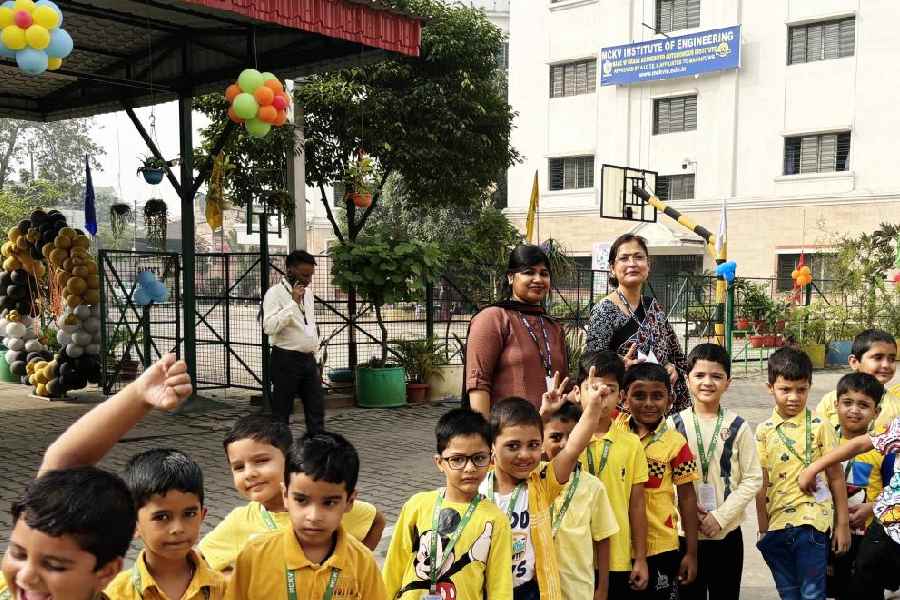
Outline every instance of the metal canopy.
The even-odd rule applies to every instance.
[[[257,66],[286,80],[337,66],[382,58],[387,51],[418,56],[421,28],[419,19],[379,8],[374,2],[359,0],[111,0],[57,0],[64,15],[63,26],[73,38],[76,47],[59,70],[32,76],[20,72],[14,60],[0,58],[0,117],[47,121],[89,116],[122,110],[124,106],[139,107],[223,90],[243,68]]]

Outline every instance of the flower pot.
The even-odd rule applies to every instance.
[[[764,343],[765,347],[776,347],[777,343],[778,336],[772,334],[768,334],[764,336],[765,340]]]
[[[760,335],[750,335],[749,339],[751,347],[755,348],[759,348],[763,347],[767,337]]]
[[[826,356],[826,344],[810,343],[806,343],[801,345],[801,350],[805,352],[810,358],[814,368],[824,368]]]
[[[784,337],[780,335],[776,337],[776,342],[775,346],[778,347],[783,347],[786,345],[786,341]]]
[[[744,317],[742,317],[736,320],[736,330],[746,330],[750,328],[750,320]]]
[[[463,379],[463,367],[459,364],[452,365],[444,365],[437,367],[437,372],[426,380],[429,386],[429,390],[428,397],[429,401],[438,401],[449,397],[458,398],[461,392]]]
[[[368,193],[357,193],[355,192],[351,194],[351,199],[356,207],[361,208],[368,208],[372,203],[372,194]]]
[[[406,390],[407,401],[412,404],[422,404],[426,403],[427,399],[429,384],[413,383],[407,383]]]
[[[164,174],[164,170],[159,168],[145,167],[141,168],[141,172],[147,184],[156,185],[161,184]]]
[[[364,408],[387,408],[398,407],[406,405],[406,377],[404,369],[399,367],[375,368],[359,366],[356,373],[356,395],[357,405]]]
[[[753,324],[754,328],[757,333],[763,334],[768,332],[768,328],[767,324],[765,320],[755,320]]]
[[[830,365],[847,366],[852,349],[853,340],[839,340],[829,343],[826,355],[826,364]]]

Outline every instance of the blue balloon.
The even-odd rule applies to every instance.
[[[46,51],[47,56],[54,58],[66,58],[73,51],[74,43],[70,35],[64,29],[58,28],[50,31],[50,41]]]
[[[733,283],[736,275],[736,263],[733,261],[729,261],[716,266],[716,275],[724,278],[728,284]]]
[[[153,300],[158,303],[164,301],[164,298],[168,298],[168,291],[164,283],[160,281],[156,281],[147,288],[147,290]]]
[[[15,8],[15,0],[8,0],[4,2],[0,6],[14,10]]]
[[[152,298],[145,288],[140,287],[135,290],[133,296],[133,300],[136,305],[141,306],[145,306],[151,303]]]
[[[63,20],[63,14],[61,10],[55,3],[50,0],[40,0],[34,4],[36,7],[43,6],[49,6],[55,10],[59,16],[59,22],[57,27],[61,27]],[[10,4],[15,4],[14,1],[8,3]]]
[[[34,75],[38,75],[46,71],[48,64],[48,58],[47,53],[41,50],[37,50],[32,48],[27,48],[16,52],[16,59],[19,69],[28,74]]]
[[[157,281],[156,274],[152,271],[146,270],[138,273],[137,280],[138,284],[143,287],[148,288],[155,282]]]
[[[0,40],[0,57],[7,58],[11,59],[16,57],[16,51],[12,50],[8,48],[3,44],[2,40]]]

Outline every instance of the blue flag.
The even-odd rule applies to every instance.
[[[96,236],[98,228],[95,206],[95,194],[92,182],[91,172],[88,158],[86,155],[86,177],[84,203],[85,223],[85,228],[92,236]]]

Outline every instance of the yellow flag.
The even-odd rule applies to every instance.
[[[208,187],[208,192],[206,201],[205,214],[208,223],[212,231],[215,231],[223,226],[224,200],[224,179],[226,167],[226,160],[222,152],[215,159]]]
[[[532,191],[530,200],[529,209],[526,220],[526,238],[528,243],[532,243],[534,230],[535,218],[539,205],[539,193],[538,172],[536,169],[534,177]]]

